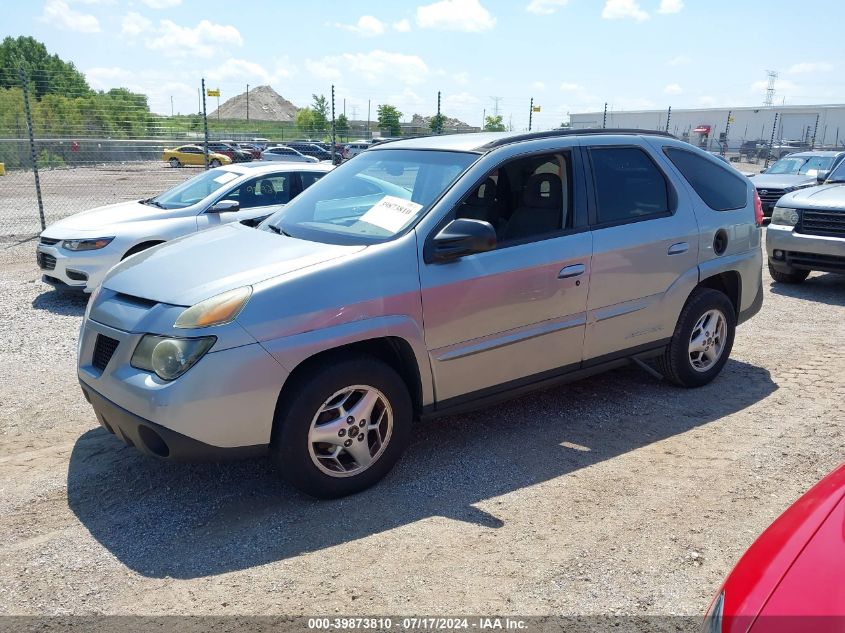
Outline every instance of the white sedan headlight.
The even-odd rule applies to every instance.
[[[797,210],[789,208],[776,206],[773,211],[771,218],[771,224],[787,226],[795,226],[799,220],[799,215]]]
[[[62,248],[71,251],[81,251],[98,250],[103,248],[113,241],[114,237],[104,237],[106,238],[86,239],[81,239],[63,240],[62,244]]]

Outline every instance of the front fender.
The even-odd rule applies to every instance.
[[[262,341],[261,344],[284,368],[290,372],[307,359],[319,353],[364,341],[392,337],[404,340],[412,349],[420,376],[423,407],[434,402],[433,384],[430,364],[422,330],[417,322],[408,316],[398,315],[387,315],[354,321],[271,340]]]

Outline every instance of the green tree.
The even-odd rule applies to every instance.
[[[394,105],[384,104],[377,107],[379,130],[386,131],[392,136],[398,136],[401,132],[400,119],[402,115]]]
[[[506,128],[503,122],[503,118],[502,114],[497,116],[486,116],[485,120],[484,131],[492,131],[499,132],[506,131]]]
[[[343,137],[348,135],[350,129],[349,122],[345,114],[341,114],[336,120],[336,131],[339,136]]]
[[[72,63],[63,61],[56,54],[50,55],[45,46],[31,37],[21,36],[17,38],[6,37],[0,45],[0,88],[9,88],[20,86],[19,68],[23,68],[26,74],[32,91],[37,100],[47,94],[59,94],[67,96],[84,96],[92,91],[83,76]]]
[[[295,121],[296,127],[310,135],[310,133],[314,131],[315,127],[315,114],[313,109],[305,107],[299,110],[295,117]]]
[[[443,130],[446,120],[446,116],[441,113],[432,116],[429,122],[429,127],[432,133],[437,134],[441,134]]]
[[[313,102],[311,109],[314,114],[314,129],[318,132],[325,132],[328,128],[328,123],[330,114],[329,105],[325,96],[321,95],[312,94]]]

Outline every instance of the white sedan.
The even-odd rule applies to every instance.
[[[261,152],[261,160],[270,161],[290,161],[314,163],[318,162],[317,158],[311,156],[307,156],[290,147],[281,145],[273,147],[269,147]]]
[[[125,258],[162,243],[208,228],[231,222],[241,222],[254,225],[282,207],[300,192],[314,183],[333,168],[330,163],[276,163],[239,163],[205,171],[161,194],[144,200],[114,204],[85,211],[53,223],[42,232],[36,248],[37,262],[43,273],[42,280],[56,288],[81,290],[90,293],[97,287],[107,271]]]

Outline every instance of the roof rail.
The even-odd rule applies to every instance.
[[[557,129],[539,132],[531,132],[500,138],[479,147],[479,149],[491,149],[513,143],[529,140],[570,136],[591,135],[647,135],[677,138],[673,135],[664,131],[629,128],[586,128],[580,129],[561,128]]]

